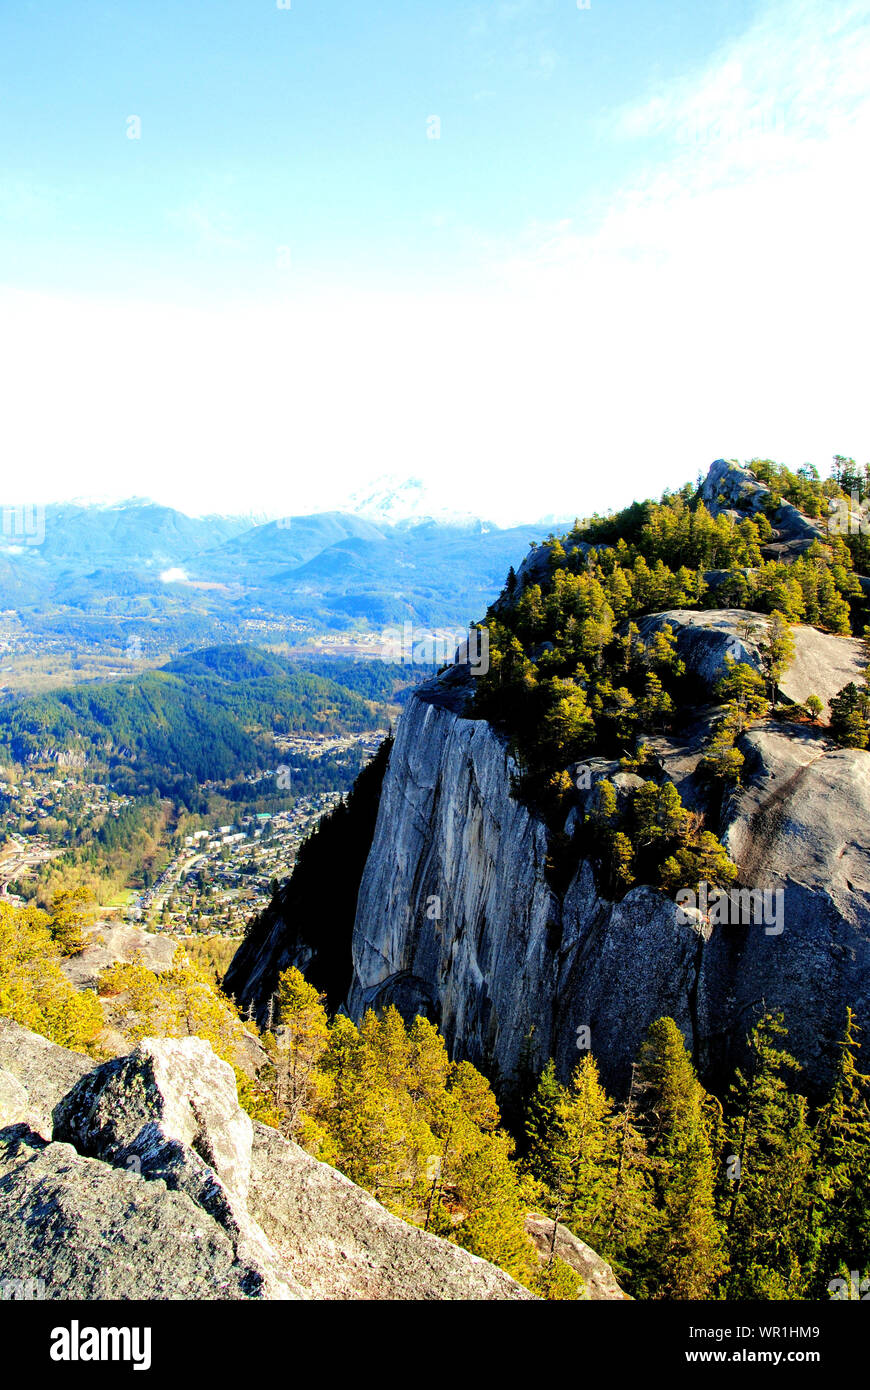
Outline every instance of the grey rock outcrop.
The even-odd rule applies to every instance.
[[[532,1297],[502,1271],[466,1251],[401,1222],[339,1172],[317,1161],[264,1125],[254,1125],[250,1209],[272,1245],[299,1279],[304,1278],[311,1297],[337,1299],[414,1299],[418,1300],[511,1299]]]
[[[770,620],[765,615],[740,609],[717,609],[713,610],[669,610],[640,619],[638,626],[642,638],[646,639],[666,625],[670,625],[676,637],[678,654],[691,674],[697,676],[708,691],[725,669],[726,657],[746,662],[759,672],[763,669],[761,645]],[[862,642],[858,639],[826,633],[808,625],[793,625],[795,654],[779,684],[779,693],[787,702],[803,703],[810,694],[817,694],[825,704],[849,682],[861,680],[866,662]]]
[[[782,932],[748,931],[731,982],[728,1016],[736,1022],[751,1015],[761,997],[784,1006],[790,1031],[789,1042],[811,1079],[823,1074],[834,1037],[841,1032],[846,1003],[855,1009],[863,1028],[870,1022],[870,752],[840,748],[812,731],[765,724],[752,728],[741,742],[749,771],[728,809],[724,839],[746,882],[782,892]]]
[[[701,487],[701,499],[712,514],[717,516],[721,510],[730,510],[753,514],[760,511],[771,491],[753,475],[751,471],[734,460],[719,459],[713,462]]]
[[[131,962],[137,955],[146,967],[156,973],[161,973],[171,967],[177,944],[170,937],[148,932],[134,923],[96,922],[83,930],[84,950],[63,960],[62,969],[70,981],[77,989],[96,988],[100,971],[114,964]]]
[[[145,1039],[132,1055],[106,1063],[84,1077],[54,1108],[54,1136],[72,1143],[81,1152],[124,1164],[134,1154],[141,1172],[159,1174],[164,1162],[174,1163],[174,1156],[181,1148],[195,1152],[216,1175],[225,1190],[244,1204],[247,1198],[252,1131],[250,1118],[239,1108],[233,1070],[216,1056],[208,1043],[200,1039]]]
[[[79,1155],[70,1144],[46,1143],[25,1129],[0,1130],[0,1247],[5,1278],[40,1281],[46,1299],[241,1299],[259,1296],[259,1284],[238,1262],[231,1240],[184,1192],[170,1191],[163,1182],[148,1183],[135,1172]]]
[[[531,1238],[542,1261],[548,1260],[552,1251],[579,1274],[583,1282],[586,1297],[593,1301],[609,1301],[626,1300],[628,1296],[619,1285],[611,1266],[561,1223],[557,1223],[554,1242],[554,1224],[551,1218],[539,1212],[529,1212],[524,1227]]]
[[[45,1139],[51,1139],[53,1134],[52,1110],[57,1103],[79,1079],[93,1068],[93,1060],[84,1055],[59,1046],[0,1015],[0,1066],[14,1077],[27,1093],[27,1124]]]
[[[0,1251],[6,1278],[43,1281],[45,1298],[226,1299],[526,1299],[532,1295],[496,1267],[395,1217],[353,1183],[265,1126],[253,1124],[238,1106],[232,1069],[215,1057],[209,1045],[197,1039],[147,1040],[131,1055],[95,1068],[83,1057],[86,1070],[55,1103],[54,1142],[47,1142],[20,1121],[27,1088],[19,1075],[0,1071],[0,1096],[12,1123],[0,1129]],[[5,1023],[6,1054],[45,1097],[69,1065],[64,1050],[47,1042],[37,1051],[25,1029]],[[40,1084],[37,1071],[43,1063],[52,1080]]]
[[[181,1039],[145,1039],[134,1054],[105,1064],[84,1078],[55,1106],[54,1138],[71,1143],[80,1154],[101,1158],[117,1166],[132,1168],[147,1181],[162,1181],[170,1190],[182,1191],[228,1233],[247,1286],[260,1282],[265,1297],[282,1298],[296,1295],[258,1226],[248,1217],[247,1204],[252,1136],[251,1119],[239,1108],[233,1070],[216,1057],[209,1044],[196,1038]]]
[[[824,525],[805,516],[793,504],[783,500],[777,506],[773,501],[771,488],[757,479],[749,469],[732,460],[719,459],[712,464],[701,488],[701,499],[712,515],[716,516],[724,512],[736,518],[767,510],[773,531],[771,539],[761,550],[765,558],[787,560],[795,558],[806,551],[816,541],[824,541],[828,535]]]
[[[748,889],[784,893],[784,929],[760,919],[748,925],[716,926],[699,910],[680,911],[672,900],[653,888],[635,887],[618,903],[601,895],[584,860],[561,898],[546,879],[549,831],[509,793],[515,767],[505,742],[486,722],[462,717],[433,682],[411,698],[399,727],[382,791],[380,813],[359,893],[353,940],[354,977],[348,1003],[353,1016],[389,1001],[437,1020],[452,1051],[488,1071],[507,1100],[531,1029],[540,1060],[553,1055],[564,1075],[577,1060],[578,1028],[586,1026],[606,1080],[619,1089],[648,1024],[663,1014],[674,1016],[709,1076],[729,1064],[761,1001],[784,1010],[811,1085],[825,1079],[848,1002],[870,1025],[870,864],[862,847],[870,843],[870,752],[844,753],[806,725],[755,730],[746,739],[745,787],[726,809],[727,839]],[[838,689],[858,658],[858,643],[798,628],[797,645],[805,658],[794,684],[782,683],[800,700],[813,689],[823,697]],[[742,614],[733,612],[659,615],[679,628],[681,647],[703,686],[715,678]],[[680,738],[652,740],[664,771],[674,776],[688,803],[709,715]],[[781,747],[814,764],[800,775]],[[804,858],[798,844],[814,848]],[[814,845],[815,822],[823,831]]]

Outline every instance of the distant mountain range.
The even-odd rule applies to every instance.
[[[463,514],[420,515],[428,500],[416,479],[358,500],[359,512],[333,511],[256,523],[252,518],[214,516],[196,517],[141,499],[109,505],[54,504],[36,514],[0,508],[0,608],[17,610],[31,624],[67,625],[67,620],[81,617],[113,623],[113,633],[127,620],[218,614],[231,623],[255,613],[284,621],[295,618],[322,632],[377,627],[409,619],[422,625],[460,627],[481,616],[497,593],[508,565],[551,530],[542,523],[506,528]]]

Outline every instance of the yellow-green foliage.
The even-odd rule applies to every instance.
[[[184,942],[183,949],[195,965],[199,967],[213,984],[220,985],[239,946],[238,939],[219,936],[202,938],[191,938]]]
[[[42,1034],[57,1044],[79,1050],[88,1050],[95,1046],[102,1027],[102,1014],[96,997],[91,991],[79,992],[67,980],[61,969],[62,953],[52,933],[52,922],[49,915],[33,907],[17,908],[0,903],[0,1013],[25,1027]]]
[[[554,1253],[542,1266],[533,1285],[535,1292],[542,1298],[548,1300],[571,1301],[588,1299],[588,1292],[580,1275],[569,1265]]]
[[[128,963],[117,963],[101,972],[97,988],[114,1026],[135,1044],[145,1036],[170,1037],[199,1037],[210,1043],[216,1054],[233,1066],[236,1073],[240,1102],[252,1117],[276,1125],[279,1117],[268,1093],[242,1071],[245,1026],[231,1001],[214,988],[206,975],[178,948],[170,970],[159,973],[149,970],[139,957]]]
[[[358,1026],[341,1014],[330,1023],[321,1000],[296,969],[281,975],[275,1033],[264,1040],[275,1061],[274,1097],[283,1115],[282,1128],[320,1158],[333,1164],[402,1217],[450,1239],[498,1265],[533,1288],[540,1275],[536,1253],[523,1227],[530,1197],[513,1159],[513,1141],[500,1127],[499,1109],[489,1083],[469,1062],[451,1063],[443,1040],[434,1025],[419,1016],[408,1026],[393,1007],[379,1017],[369,1010]],[[548,1296],[577,1297],[574,1282],[560,1276]]]
[[[736,878],[737,868],[716,836],[702,828],[700,820],[685,809],[674,783],[646,781],[629,796],[623,810],[619,812],[614,784],[604,778],[597,786],[597,806],[587,815],[584,823],[589,849],[605,890],[619,897],[636,882],[654,883],[672,894],[682,887],[694,886],[705,880],[712,885],[728,885]]]
[[[85,944],[83,929],[92,919],[93,913],[89,910],[93,901],[93,895],[87,887],[81,886],[58,891],[52,899],[48,910],[49,926],[52,936],[64,956],[75,955],[83,949]]]

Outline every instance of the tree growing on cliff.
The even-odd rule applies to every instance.
[[[761,645],[762,659],[769,683],[771,704],[775,701],[777,687],[795,654],[795,644],[788,618],[780,609],[773,609]]]
[[[850,682],[830,700],[830,726],[832,735],[842,746],[861,749],[866,749],[870,743],[870,691],[866,685],[860,686],[854,682]]]
[[[556,1176],[553,1170],[551,1156],[552,1143],[558,1117],[558,1108],[563,1095],[563,1089],[558,1079],[554,1060],[551,1056],[546,1064],[526,1108],[524,1123],[526,1142],[526,1167],[536,1178],[548,1187],[552,1187]]]
[[[564,1219],[574,1232],[590,1245],[596,1246],[606,1226],[608,1197],[616,1164],[615,1138],[611,1124],[613,1103],[601,1083],[597,1064],[591,1053],[587,1053],[575,1069],[557,1104],[548,1157],[553,1221]]]
[[[632,1064],[629,1089],[625,1102],[613,1115],[612,1123],[615,1139],[616,1163],[606,1209],[606,1228],[604,1232],[604,1247],[622,1275],[630,1279],[631,1273],[655,1223],[654,1197],[651,1180],[652,1174],[645,1137],[641,1131],[636,1102],[637,1084],[637,1066]]]
[[[278,1027],[265,1041],[275,1072],[275,1101],[284,1118],[280,1127],[291,1138],[298,1140],[302,1134],[307,1116],[314,1120],[325,1090],[318,1064],[329,1042],[328,1020],[322,997],[306,980],[297,968],[289,968],[280,975],[276,1002]]]
[[[724,672],[714,686],[714,696],[730,708],[735,735],[743,734],[750,723],[762,716],[767,708],[764,679],[748,662],[735,660],[726,654]]]
[[[644,1140],[638,1126],[633,1086],[625,1104],[618,1109],[602,1085],[594,1058],[589,1053],[575,1069],[567,1086],[559,1084],[552,1058],[543,1071],[526,1115],[527,1153],[524,1166],[543,1187],[543,1206],[553,1222],[551,1256],[555,1254],[556,1232],[560,1221],[615,1265],[630,1285],[636,1254],[644,1245],[654,1216]]]

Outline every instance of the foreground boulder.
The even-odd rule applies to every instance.
[[[557,1223],[554,1242],[553,1220],[540,1212],[529,1212],[524,1227],[531,1238],[542,1261],[546,1261],[552,1252],[576,1271],[582,1278],[587,1297],[591,1300],[626,1300],[628,1296],[619,1285],[611,1266],[561,1223]]]
[[[24,1089],[27,1099],[26,1112],[4,1120],[4,1125],[25,1119],[30,1127],[45,1139],[53,1138],[52,1110],[57,1103],[79,1079],[93,1068],[93,1060],[84,1055],[62,1047],[4,1017],[0,1017],[0,1067],[12,1075]]]
[[[12,1123],[0,1130],[0,1261],[9,1279],[41,1279],[45,1298],[228,1299],[529,1299],[530,1293],[494,1266],[395,1217],[353,1183],[265,1126],[253,1125],[237,1104],[234,1073],[201,1039],[146,1039],[134,1053],[95,1068],[84,1056],[74,1063],[84,1067],[54,1105],[51,1143],[18,1120],[34,1069],[44,1061],[55,1082],[69,1065],[61,1048],[34,1049],[27,1031],[7,1022],[4,1027],[7,1083],[0,1093]],[[35,1081],[43,1097],[52,1088]]]
[[[239,1264],[230,1237],[184,1193],[167,1190],[165,1183],[149,1183],[134,1172],[81,1156],[69,1144],[47,1143],[23,1128],[0,1131],[0,1254],[7,1279],[40,1281],[42,1297],[49,1299],[242,1299],[262,1296],[262,1282],[254,1271]]]
[[[233,1070],[200,1038],[145,1040],[133,1055],[107,1063],[83,1078],[54,1110],[54,1138],[68,1141],[81,1153],[132,1169],[147,1181],[161,1181],[170,1189],[183,1192],[226,1231],[249,1286],[261,1286],[264,1297],[289,1297],[292,1289],[258,1225],[248,1217],[247,1205],[252,1137],[251,1119],[239,1108]]]

